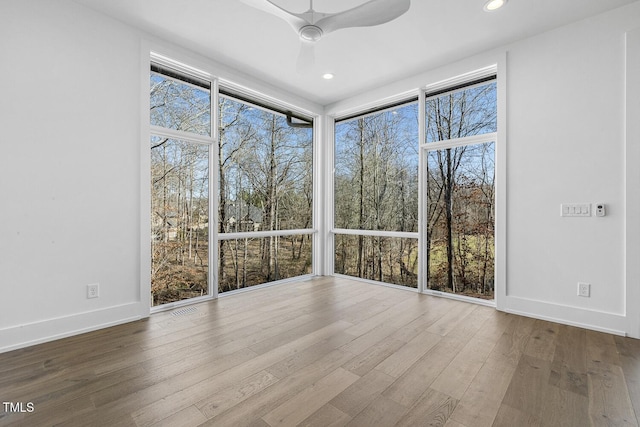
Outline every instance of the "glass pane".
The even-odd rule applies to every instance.
[[[150,76],[150,90],[151,124],[162,127],[207,136],[211,136],[211,124],[210,111],[211,103],[210,90],[183,82],[152,72]]]
[[[428,152],[427,225],[426,248],[428,256],[427,271],[428,288],[436,290],[487,299],[494,299],[494,222],[495,216],[494,193],[494,142]]]
[[[334,188],[335,200],[335,227],[349,229],[401,231],[417,232],[418,228],[418,103],[411,103],[392,110],[336,124]]]
[[[439,96],[428,98],[426,102],[426,141],[430,142],[446,140],[494,132],[497,130],[496,82],[494,81],[483,85],[475,86]]]
[[[248,287],[311,273],[312,235],[294,235],[262,238],[249,238],[219,241],[219,293]]]
[[[157,305],[208,294],[208,253],[209,189],[208,147],[171,139],[151,137],[151,183],[152,265],[151,285],[153,306]]]
[[[312,227],[313,162],[313,130],[309,128],[295,128],[288,125],[285,117],[224,97],[220,97],[219,150],[220,171],[219,180],[219,232],[237,232],[306,229]]]
[[[335,273],[410,287],[417,288],[418,258],[418,252],[417,239],[346,235],[335,235]]]

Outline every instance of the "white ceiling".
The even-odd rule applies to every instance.
[[[254,77],[322,105],[326,105],[397,79],[417,74],[453,61],[625,5],[638,0],[510,0],[504,8],[492,13],[483,12],[484,0],[413,0],[409,12],[394,21],[375,27],[343,29],[329,34],[315,44],[315,63],[301,71],[297,64],[301,44],[296,33],[286,22],[235,0],[74,0],[161,38],[183,46]],[[314,0],[314,10],[322,12],[336,12],[363,4],[366,0]],[[272,0],[278,5],[293,12],[305,12],[309,5],[308,0]],[[336,77],[329,81],[321,79],[324,72],[333,72]]]

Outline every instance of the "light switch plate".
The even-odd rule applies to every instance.
[[[561,206],[561,217],[591,217],[591,205],[588,203],[562,203]]]

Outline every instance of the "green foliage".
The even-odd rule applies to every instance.
[[[494,269],[494,240],[492,236],[488,240],[482,235],[468,235],[461,238],[457,236],[454,240],[454,247],[464,246],[464,250],[457,253],[454,258],[454,267],[456,286],[456,293],[486,299],[493,299],[494,291],[493,285]],[[428,258],[430,275],[427,283],[430,289],[446,292],[452,292],[451,288],[447,286],[447,279],[448,263],[446,253],[446,245],[444,241],[437,241],[432,243]],[[464,265],[464,274],[462,274],[460,265]]]

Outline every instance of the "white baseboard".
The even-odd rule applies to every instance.
[[[626,316],[619,314],[586,309],[510,296],[507,296],[505,303],[501,311],[509,313],[576,327],[622,336],[628,336],[626,329],[628,322]]]
[[[136,302],[89,312],[79,313],[6,328],[0,329],[0,353],[14,350],[63,338],[138,320],[149,316],[149,309],[140,302]]]

